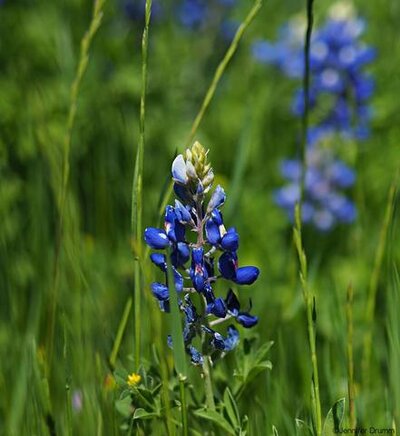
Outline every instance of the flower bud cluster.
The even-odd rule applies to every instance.
[[[251,301],[247,310],[242,310],[238,299],[233,290],[229,289],[225,298],[215,295],[215,283],[219,280],[226,280],[236,285],[250,285],[256,281],[259,275],[259,269],[254,266],[238,266],[239,235],[234,227],[226,229],[221,211],[226,199],[226,194],[220,185],[215,188],[207,202],[206,197],[212,186],[214,176],[211,166],[207,161],[207,151],[196,141],[192,147],[176,157],[172,165],[172,177],[177,198],[174,206],[170,205],[166,207],[163,229],[150,227],[145,229],[144,236],[146,243],[156,251],[151,254],[150,259],[164,274],[165,278],[164,282],[155,282],[151,284],[152,291],[162,310],[168,312],[170,308],[169,294],[174,288],[178,293],[179,306],[184,320],[184,338],[185,348],[193,363],[201,365],[205,355],[217,357],[233,349],[239,341],[239,333],[235,325],[229,325],[224,335],[215,330],[215,326],[229,320],[234,320],[245,328],[253,327],[259,319],[250,314]],[[171,288],[168,283],[166,250],[170,250],[174,284]],[[192,343],[196,337],[202,339],[202,351],[198,350]],[[191,241],[191,233],[196,235],[195,241]]]

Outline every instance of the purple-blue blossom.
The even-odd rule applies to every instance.
[[[369,134],[369,126],[372,112],[369,106],[369,101],[373,94],[375,85],[372,77],[365,69],[374,59],[376,55],[376,50],[361,40],[366,26],[366,21],[351,14],[347,16],[339,16],[335,15],[328,18],[322,26],[314,30],[311,41],[310,54],[310,69],[311,81],[309,93],[311,110],[320,106],[323,99],[326,109],[323,113],[318,115],[318,125],[333,128],[345,137],[362,140],[367,138]],[[304,71],[304,52],[303,48],[305,24],[297,19],[289,22],[282,27],[277,42],[272,42],[260,39],[254,43],[252,49],[253,57],[259,62],[277,66],[286,76],[301,81]],[[295,93],[292,105],[292,110],[295,115],[301,116],[304,110],[304,96],[301,86]]]
[[[201,365],[204,360],[203,354],[216,358],[233,349],[239,343],[239,332],[233,325],[229,325],[224,333],[216,330],[216,326],[222,325],[227,320],[234,320],[243,327],[249,328],[257,324],[258,318],[250,313],[251,303],[247,310],[241,310],[239,302],[233,290],[229,290],[227,299],[215,294],[215,285],[217,281],[227,281],[234,285],[252,285],[257,279],[260,272],[256,266],[248,265],[240,265],[238,256],[239,246],[239,233],[235,227],[226,228],[221,210],[227,198],[225,190],[219,185],[212,191],[214,175],[211,165],[207,163],[207,153],[197,141],[192,148],[174,158],[171,169],[176,197],[175,204],[166,206],[163,228],[147,227],[144,232],[145,241],[155,252],[151,253],[150,258],[164,276],[164,281],[152,282],[151,289],[161,309],[167,313],[170,309],[170,292],[177,292],[179,305],[184,321],[183,337],[186,351],[194,364]],[[172,287],[168,282],[168,267],[166,249],[170,251],[174,283]],[[202,338],[202,350],[197,349],[191,342],[197,337]],[[171,338],[168,343],[173,346]]]
[[[345,190],[353,186],[355,182],[355,172],[342,161],[334,157],[330,151],[313,145],[307,151],[304,196],[302,206],[302,218],[305,223],[313,224],[318,230],[327,231],[341,223],[350,223],[354,221],[357,215],[356,207],[348,197]],[[281,173],[288,183],[275,191],[274,198],[277,204],[287,211],[289,217],[293,222],[295,204],[300,200],[300,187],[302,171],[301,161],[297,159],[287,159],[281,162]]]

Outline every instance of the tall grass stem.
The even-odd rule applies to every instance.
[[[347,289],[346,313],[347,329],[347,361],[348,383],[349,412],[349,420],[350,428],[356,428],[355,396],[354,370],[353,349],[353,287],[351,283],[350,283]]]
[[[101,23],[103,15],[103,7],[106,0],[95,0],[90,24],[81,41],[79,60],[74,80],[71,86],[69,111],[68,114],[66,131],[63,142],[62,157],[62,171],[60,192],[58,200],[58,209],[59,213],[54,262],[53,271],[53,281],[50,296],[50,314],[48,324],[47,348],[48,352],[49,369],[51,368],[57,307],[60,282],[60,259],[63,242],[64,218],[65,212],[70,170],[70,154],[73,130],[76,117],[80,87],[89,62],[89,52],[92,41]]]
[[[113,346],[109,359],[109,363],[112,369],[114,370],[117,357],[122,341],[124,332],[125,332],[128,321],[132,306],[132,297],[129,297],[126,303],[118,328],[116,337]]]
[[[150,23],[152,0],[146,0],[145,9],[145,21],[142,39],[142,78],[140,108],[140,117],[139,124],[140,130],[139,141],[136,156],[134,171],[132,190],[131,227],[133,241],[132,245],[134,258],[134,336],[134,356],[136,370],[138,370],[140,364],[141,350],[141,296],[142,280],[141,267],[142,245],[142,198],[143,182],[142,178],[144,157],[145,137],[146,96],[148,75],[147,72],[148,48],[149,27]]]
[[[389,189],[383,221],[381,226],[379,240],[369,285],[369,289],[365,316],[366,328],[363,340],[363,352],[362,367],[363,383],[366,388],[369,384],[370,364],[372,347],[373,325],[378,287],[382,265],[386,249],[387,239],[394,206],[394,200],[398,184],[400,170],[398,170]]]

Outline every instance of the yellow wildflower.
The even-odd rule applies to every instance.
[[[141,377],[140,375],[136,373],[131,373],[133,374],[128,375],[127,382],[130,387],[134,387],[141,381]]]

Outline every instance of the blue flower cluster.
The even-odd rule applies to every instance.
[[[355,16],[354,11],[345,3],[337,3],[331,10],[330,16],[320,28],[315,30],[312,36],[310,50],[310,73],[309,106],[312,124],[308,132],[304,199],[302,218],[304,222],[313,224],[318,230],[327,231],[339,223],[352,223],[356,217],[356,208],[342,191],[355,183],[355,173],[343,162],[337,158],[334,145],[336,140],[363,140],[369,137],[369,124],[371,117],[370,99],[374,89],[374,81],[364,68],[375,58],[375,50],[359,40],[365,29],[365,21]],[[295,79],[302,79],[304,72],[304,42],[305,22],[295,19],[284,26],[280,32],[280,38],[276,43],[260,40],[253,44],[253,56],[260,62],[276,65],[286,76]],[[289,217],[293,219],[294,207],[300,196],[301,160],[284,160],[281,165],[281,173],[289,183],[275,193],[275,199],[277,204],[287,210]],[[293,114],[301,118],[304,111],[304,90],[300,87],[295,93],[292,105]],[[325,145],[331,146],[329,151]]]
[[[359,18],[351,16],[329,18],[321,28],[315,30],[312,37],[310,51],[310,61],[311,83],[309,92],[311,109],[321,107],[322,102],[326,108],[318,121],[319,126],[339,133],[343,136],[362,140],[368,137],[371,112],[369,102],[374,90],[374,80],[365,70],[365,66],[375,58],[375,49],[360,41],[360,37],[363,33],[365,28],[365,21]],[[253,55],[259,61],[278,66],[281,71],[289,77],[299,79],[303,77],[304,64],[303,55],[304,26],[297,21],[293,21],[283,27],[280,32],[281,36],[277,43],[259,40],[253,46]],[[304,100],[303,89],[298,89],[293,100],[292,109],[295,115],[302,116],[304,109]]]
[[[340,160],[335,158],[331,150],[318,146],[312,146],[307,148],[306,161],[306,168],[304,192],[304,197],[302,205],[302,219],[304,223],[309,223],[321,231],[328,231],[337,223],[349,224],[356,219],[356,209],[354,203],[341,191],[353,185],[355,181],[355,172]],[[288,180],[288,184],[275,191],[275,201],[278,205],[286,210],[291,220],[294,221],[294,206],[300,199],[300,185],[302,173],[302,166],[300,160],[294,159],[286,159],[281,162],[281,173]]]
[[[166,207],[163,229],[150,227],[145,229],[144,236],[146,242],[153,250],[161,250],[151,254],[150,259],[165,275],[165,282],[154,282],[151,286],[154,295],[163,311],[169,312],[169,289],[167,269],[167,254],[162,250],[170,250],[175,289],[178,293],[179,305],[185,321],[184,340],[186,350],[194,364],[202,365],[204,359],[203,355],[219,354],[232,350],[239,342],[239,332],[233,325],[229,325],[225,336],[215,330],[215,326],[227,320],[235,319],[237,323],[247,328],[254,326],[259,318],[250,314],[251,301],[247,310],[242,310],[237,297],[231,288],[225,298],[216,296],[213,287],[218,279],[225,279],[239,285],[250,285],[258,279],[259,269],[254,266],[239,266],[238,261],[239,236],[235,228],[225,229],[221,208],[227,199],[224,190],[219,185],[215,188],[206,206],[206,197],[212,186],[214,176],[211,166],[207,162],[207,153],[197,141],[184,155],[177,155],[172,166],[172,175],[174,182],[174,190],[177,197],[174,206],[170,205]],[[202,338],[202,351],[198,351],[192,343],[195,337]],[[196,296],[200,296],[200,308],[196,308],[194,301]]]

